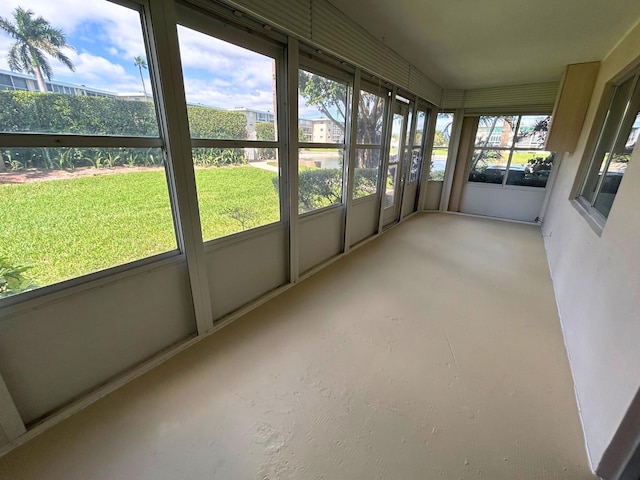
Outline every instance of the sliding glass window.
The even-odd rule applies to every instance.
[[[468,181],[475,182],[502,185],[545,188],[553,165],[554,154],[544,150],[550,119],[548,115],[513,115],[509,116],[480,116]]]
[[[299,116],[298,124],[299,144],[298,166],[299,184],[299,205],[298,210],[300,214],[342,203],[342,196],[345,149],[346,116],[349,103],[349,87],[346,81],[309,69],[300,69],[298,76],[298,94]]]
[[[640,70],[637,70],[617,85],[614,89],[605,120],[596,147],[590,160],[588,171],[579,195],[579,199],[600,224],[608,217],[618,190],[631,158],[631,154],[636,147],[640,133]]]
[[[429,176],[429,181],[443,181],[445,173],[449,151],[449,146],[453,121],[453,113],[449,112],[439,112],[437,116],[432,152]]]
[[[281,221],[280,182],[280,146],[278,142],[278,72],[282,65],[283,49],[266,41],[235,31],[213,19],[181,7],[178,32],[194,166],[203,239],[207,241]]]
[[[389,95],[388,91],[372,87],[360,91],[358,106],[357,129],[353,198],[355,199],[377,194],[378,189],[378,178],[381,165],[385,110]]]
[[[422,162],[424,144],[424,140],[426,136],[426,132],[428,125],[429,112],[426,108],[419,106],[416,116],[416,120],[415,131],[413,139],[413,146],[411,152],[411,156],[409,176],[409,184],[417,183],[419,179]]]
[[[64,11],[51,10],[50,1],[26,0],[16,7],[4,2],[0,8],[0,15],[11,28],[0,29],[0,42],[9,49],[9,61],[0,73],[4,84],[0,90],[0,224],[0,298],[169,252],[177,252],[177,242],[164,161],[163,142],[160,137],[153,75],[154,67],[148,56],[141,21],[142,12],[103,0],[68,0]],[[40,36],[26,56],[23,33],[27,31]]]

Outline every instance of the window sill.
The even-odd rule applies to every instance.
[[[571,204],[586,221],[590,227],[599,237],[602,235],[606,219],[600,214],[583,199],[580,197],[570,200]]]
[[[506,185],[494,183],[476,182],[467,181],[467,185],[471,186],[475,186],[483,188],[488,188],[510,190],[515,190],[536,192],[544,192],[547,187],[539,187],[516,185]]]

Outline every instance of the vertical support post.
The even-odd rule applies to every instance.
[[[286,114],[289,141],[287,153],[289,206],[289,225],[290,283],[296,283],[299,278],[299,248],[298,237],[299,221],[298,206],[299,200],[298,159],[298,150],[299,146],[298,135],[298,80],[299,58],[299,41],[295,38],[289,36],[287,50],[287,94],[288,104]]]
[[[441,195],[441,199],[439,207],[439,211],[447,211],[449,206],[455,169],[456,164],[458,160],[457,155],[459,147],[462,129],[464,114],[464,109],[460,108],[454,111],[454,116],[451,130],[451,134],[448,151],[443,183],[443,190]]]
[[[355,165],[357,134],[358,108],[360,96],[361,71],[358,67],[355,71],[351,107],[348,111],[351,119],[349,133],[346,139],[348,152],[344,168],[343,178],[347,180],[343,189],[343,203],[345,207],[344,240],[343,252],[348,254],[351,243],[350,239],[351,227],[351,212],[354,187]]]
[[[204,334],[213,327],[212,311],[198,203],[195,176],[192,160],[188,116],[181,69],[174,2],[167,0],[149,2],[147,13],[144,17],[146,30],[150,45],[150,71],[152,82],[156,87],[154,93],[158,102],[161,132],[165,145],[167,157],[166,167],[176,219],[179,247],[185,253],[198,335]],[[153,36],[153,31],[164,32],[162,36]],[[165,96],[163,92],[172,92]]]

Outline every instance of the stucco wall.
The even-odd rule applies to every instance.
[[[640,57],[640,24],[603,60],[582,132],[575,153],[564,155],[543,227],[543,232],[571,365],[589,453],[594,468],[598,467],[603,455],[640,385],[640,349],[637,342],[640,337],[640,148],[634,152],[601,236],[593,230],[570,200],[571,190],[584,157],[590,155],[585,150],[607,82]]]

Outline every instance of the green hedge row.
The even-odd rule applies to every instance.
[[[94,97],[62,94],[5,90],[0,92],[0,133],[39,133],[123,136],[158,136],[158,126],[153,102],[132,101],[116,98]],[[91,157],[98,149],[73,149],[74,153],[61,149],[3,149],[0,154],[7,168],[72,168],[78,166],[94,166],[101,161]],[[192,138],[243,139],[247,138],[246,118],[241,112],[233,112],[198,106],[187,106]],[[125,165],[134,160],[139,165],[149,165],[148,155],[133,154],[122,148],[115,165]],[[241,155],[217,151],[207,155],[206,164],[216,163],[210,157],[223,157],[222,164],[239,163],[243,160]],[[157,165],[157,154],[152,163]]]

